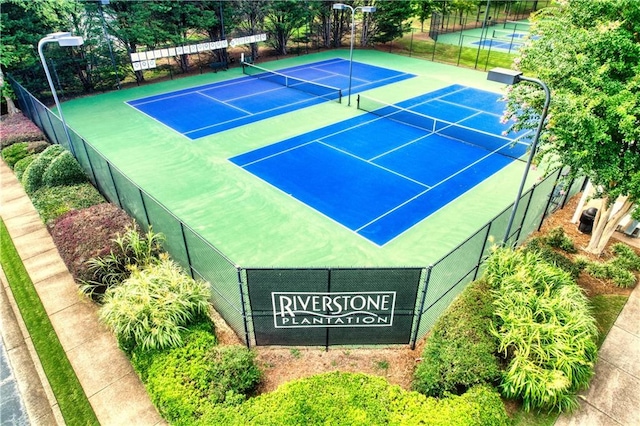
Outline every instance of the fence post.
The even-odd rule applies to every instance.
[[[479,257],[477,262],[476,271],[475,270],[473,281],[477,280],[480,265],[482,264],[482,258],[486,248],[486,245],[490,235],[490,231],[492,226],[493,221],[492,221],[490,222],[489,222],[487,227],[487,231]]]
[[[241,269],[240,267],[236,267],[240,296],[242,308],[242,315],[245,334],[245,339],[247,348],[250,348],[250,339],[248,325],[247,314],[245,305],[245,301],[242,283]]]
[[[93,183],[96,188],[98,188],[98,184],[97,177],[96,177],[92,162],[87,150],[86,145],[87,142],[83,139],[81,138],[83,148],[89,164],[89,170],[93,179]]]
[[[49,122],[50,123],[53,135],[48,136],[51,138],[52,136],[55,140],[55,142],[53,143],[61,145],[58,139],[58,137],[56,133],[55,127],[51,119],[51,115],[49,110],[45,108],[45,113]]]
[[[417,335],[419,331],[421,320],[423,313],[423,309],[426,298],[427,293],[432,269],[434,265],[430,265],[427,269],[425,280],[425,283],[419,306],[418,315],[415,323],[415,327],[413,335],[410,344],[411,350],[414,350],[416,345]]]
[[[119,207],[124,209],[119,193],[117,185],[113,177],[113,175],[110,162],[106,161],[107,169],[109,172],[110,177],[113,184],[116,195],[118,206]]]
[[[138,187],[139,192],[141,201],[146,220],[147,226],[148,227],[152,227],[148,212],[142,189]]]
[[[520,225],[516,234],[516,245],[520,237],[521,233],[528,213],[531,202],[532,199],[536,189],[537,189],[538,185],[534,185],[528,193],[530,194],[529,198],[525,207],[520,224]]]
[[[552,198],[558,183],[558,179],[559,179],[561,173],[561,169],[559,169],[558,172],[558,176],[556,176],[555,184],[554,185],[551,192],[548,194],[548,198],[544,211],[543,211],[539,225],[537,229],[539,232],[542,227],[544,221],[548,215],[548,210],[551,203]]]
[[[184,224],[180,221],[179,221],[182,237],[186,255],[187,259],[187,263],[189,266],[189,272],[191,276],[192,279],[196,279],[193,271],[194,269],[191,260],[185,233],[184,228]]]

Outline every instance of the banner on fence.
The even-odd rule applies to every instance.
[[[413,322],[417,291],[419,286],[422,268],[404,269],[246,269],[249,296],[256,343],[261,345],[405,344],[409,342]]]

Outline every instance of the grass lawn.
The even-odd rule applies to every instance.
[[[71,425],[99,425],[98,420],[59,341],[47,314],[32,282],[26,271],[7,230],[4,221],[0,220],[0,262],[5,273],[10,287],[44,370],[52,389],[66,424]]]

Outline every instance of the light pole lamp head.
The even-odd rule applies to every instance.
[[[515,85],[521,81],[522,72],[504,68],[494,68],[489,71],[487,76],[487,80],[501,83],[509,85]]]
[[[78,36],[74,36],[69,32],[57,32],[49,34],[40,41],[43,42],[56,42],[62,47],[71,47],[78,46],[82,45],[84,41],[82,37]]]
[[[372,13],[376,11],[376,7],[374,6],[364,6],[360,8],[364,13]]]
[[[335,3],[332,8],[335,10],[343,10],[348,8],[347,5],[346,5],[342,3]]]

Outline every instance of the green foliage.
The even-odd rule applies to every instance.
[[[286,383],[273,392],[253,398],[238,406],[213,406],[196,424],[216,424],[235,425],[258,424],[281,425],[327,425],[331,424],[352,425],[422,424],[435,425],[484,425],[508,425],[509,421],[502,402],[496,392],[486,387],[474,387],[462,396],[452,396],[440,400],[427,397],[419,393],[405,391],[398,386],[392,385],[382,378],[359,373],[348,373],[332,372]]]
[[[86,262],[86,266],[89,278],[82,280],[81,291],[95,301],[100,302],[106,290],[123,282],[129,277],[134,268],[140,269],[152,264],[156,264],[162,251],[161,245],[164,240],[164,236],[153,232],[151,226],[146,234],[141,235],[134,223],[126,229],[123,234],[118,234],[113,241],[113,247],[107,255],[93,257]]]
[[[558,252],[552,249],[549,243],[549,239],[544,237],[539,237],[537,238],[533,238],[529,240],[523,250],[526,252],[533,252],[546,262],[554,266],[559,268],[568,273],[575,279],[577,279],[584,266],[583,264],[575,263],[561,253]]]
[[[6,148],[2,149],[2,157],[9,167],[13,169],[15,164],[21,159],[29,155],[27,148],[28,144],[27,142],[19,142],[21,143],[16,143]]]
[[[595,278],[606,280],[611,280],[617,287],[628,288],[635,286],[636,282],[636,278],[634,274],[628,270],[624,269],[618,265],[613,260],[605,263],[591,262],[586,266],[585,270],[587,273]]]
[[[516,67],[527,75],[536,77],[547,84],[553,94],[545,130],[542,134],[540,155],[553,167],[560,164],[569,167],[574,175],[578,173],[589,178],[600,193],[598,199],[615,200],[620,196],[628,196],[631,204],[640,201],[640,156],[637,149],[637,142],[640,136],[640,45],[638,41],[640,8],[640,2],[633,0],[582,0],[578,1],[555,2],[554,7],[545,8],[534,17],[531,33],[534,38],[525,44],[515,62]],[[518,116],[513,126],[514,130],[537,127],[545,96],[538,87],[524,83],[510,89],[507,118]],[[605,247],[595,240],[591,246]]]
[[[151,399],[164,418],[172,422],[181,421],[187,424],[187,419],[197,416],[209,402],[207,396],[207,390],[210,385],[210,377],[207,373],[210,368],[209,354],[216,344],[216,340],[211,326],[205,322],[192,325],[181,333],[184,345],[166,350],[145,350],[139,345],[132,354],[132,364],[144,383],[148,393]]]
[[[194,281],[183,272],[179,266],[168,258],[163,258],[160,263],[147,265],[145,269],[132,268],[131,276],[118,286],[108,288],[104,295],[103,304],[99,312],[99,317],[114,333],[121,347],[126,351],[130,351],[139,345],[144,349],[159,349],[179,346],[183,343],[180,333],[185,327],[207,313],[209,290],[207,283]]]
[[[33,154],[27,156],[16,162],[14,166],[14,173],[17,179],[21,181],[24,172],[28,167],[37,157],[37,155]]]
[[[544,240],[549,246],[560,249],[568,253],[576,253],[577,251],[572,240],[566,235],[563,228],[559,226],[550,230],[545,236]]]
[[[43,185],[49,187],[71,185],[87,182],[87,178],[79,163],[77,161],[69,151],[64,151],[54,159],[45,170],[42,176],[42,181]]]
[[[499,349],[508,363],[500,387],[505,397],[522,399],[524,410],[542,409],[563,411],[577,407],[576,393],[587,386],[592,375],[597,353],[595,342],[597,329],[585,295],[568,274],[542,260],[538,254],[500,248],[489,258],[486,277],[494,289],[495,299],[495,333],[499,340]],[[510,265],[515,263],[519,265],[508,274],[500,273],[498,265]]]
[[[262,374],[255,361],[255,353],[242,346],[217,346],[211,321],[204,321],[191,326],[182,333],[184,346],[163,350],[144,351],[140,346],[132,353],[132,363],[145,384],[151,398],[162,414],[164,418],[173,423],[188,424],[192,423],[215,404],[236,405],[244,401],[246,397],[254,392]]]
[[[491,325],[493,317],[492,295],[486,282],[478,281],[469,285],[447,309],[434,326],[423,350],[422,359],[414,374],[413,388],[426,395],[440,397],[448,393],[462,394],[473,385],[496,382],[501,374],[496,354],[498,349],[497,339],[491,334]]]
[[[635,286],[637,279],[635,275],[632,271],[640,271],[640,257],[628,246],[622,243],[617,243],[612,246],[612,250],[615,256],[605,263],[591,261],[585,258],[580,259],[585,265],[585,271],[592,276],[599,279],[610,280],[618,287],[627,288]]]
[[[32,142],[19,142],[2,149],[2,157],[9,167],[13,169],[15,168],[15,164],[22,159],[33,154],[37,154],[45,150],[50,144],[44,141],[36,141]]]
[[[90,183],[83,183],[69,186],[44,187],[34,192],[31,196],[31,201],[38,212],[43,222],[47,223],[74,209],[81,209],[90,207],[105,202],[101,194]]]
[[[632,248],[627,245],[623,243],[615,243],[611,248],[613,252],[616,256],[612,262],[621,268],[632,271],[640,272],[640,257]]]
[[[26,169],[22,177],[21,181],[26,192],[31,195],[37,190],[44,186],[43,177],[46,170],[56,157],[62,154],[65,150],[61,145],[52,145],[51,146],[38,155],[38,156]]]

